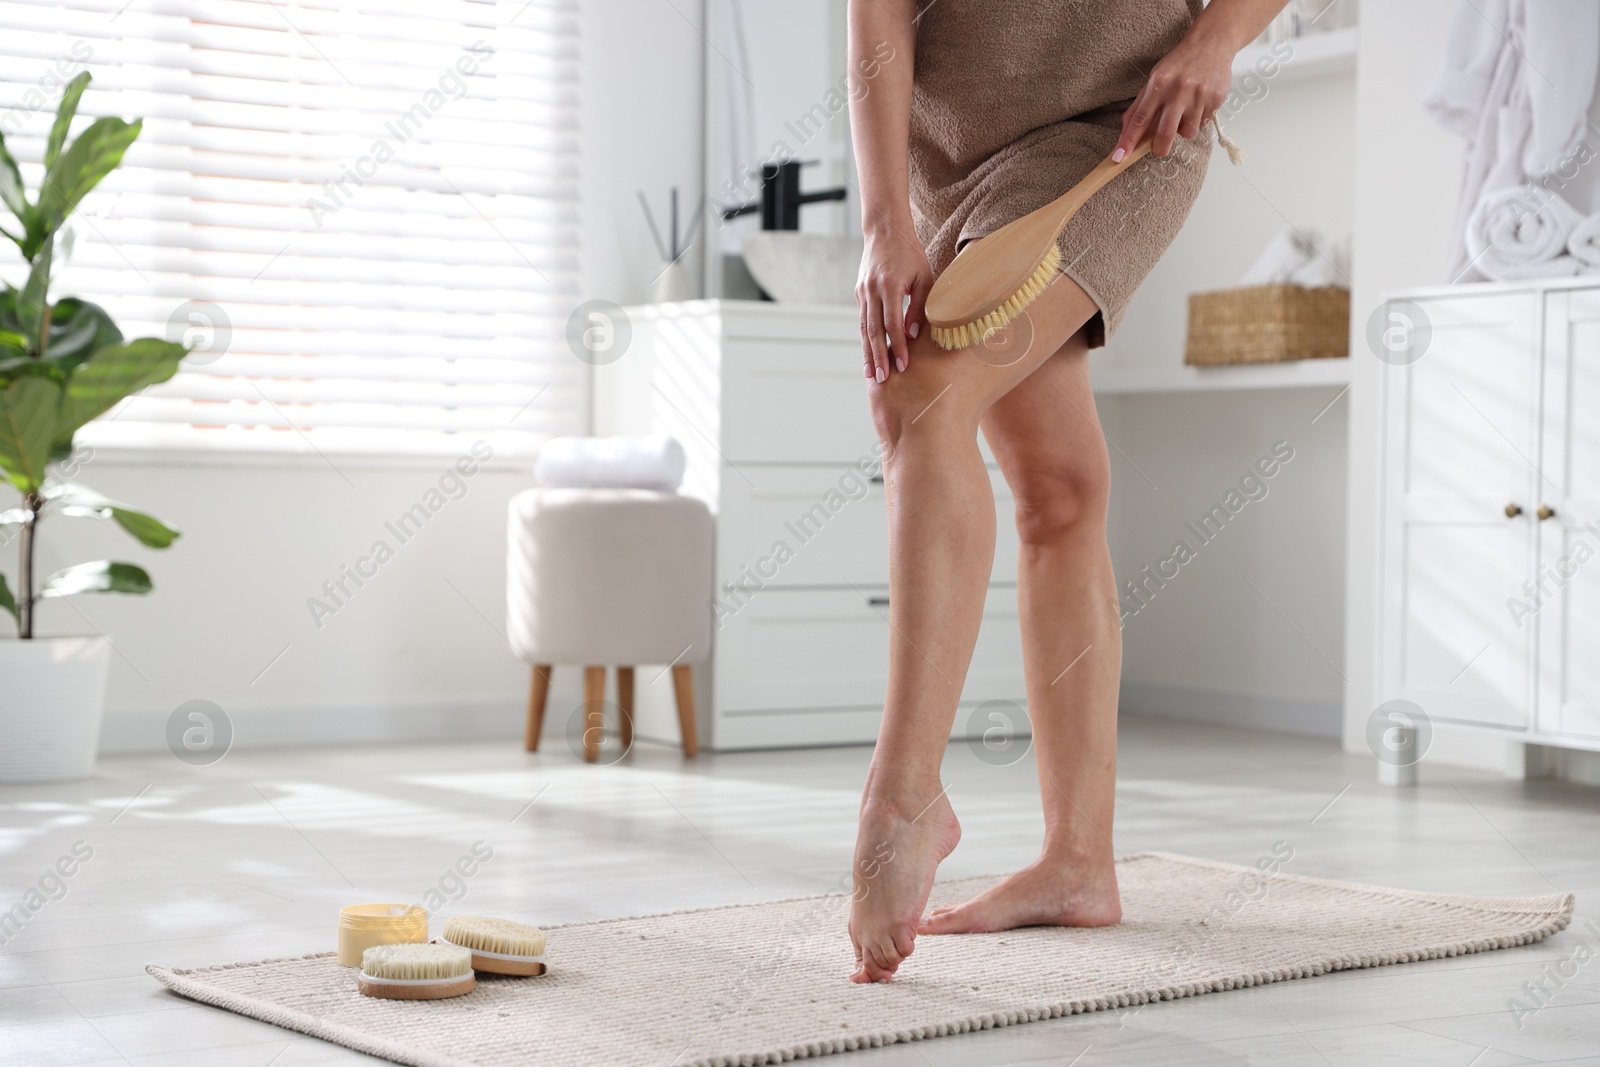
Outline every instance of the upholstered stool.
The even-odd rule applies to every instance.
[[[553,664],[585,664],[584,759],[596,760],[604,730],[602,713],[606,666],[616,666],[620,739],[624,748],[632,746],[634,667],[639,664],[671,664],[684,754],[695,756],[697,744],[691,664],[705,661],[710,652],[713,522],[704,502],[675,494],[633,489],[540,488],[513,496],[509,506],[507,619],[510,644],[533,668],[525,740],[527,751],[537,750]]]

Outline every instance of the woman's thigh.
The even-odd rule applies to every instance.
[[[1110,488],[1109,456],[1095,407],[1089,376],[1087,337],[1081,330],[1038,368],[987,409],[980,421],[982,431],[1016,499],[1018,532],[1025,542],[1046,541],[1086,518],[1102,520]]]
[[[911,343],[907,370],[891,373],[885,382],[870,384],[872,407],[881,437],[893,444],[913,425],[947,426],[964,421],[974,434],[985,413],[1047,362],[1072,338],[1098,309],[1086,292],[1066,275],[1059,276],[1007,326],[977,345],[951,351],[938,348],[926,331]]]

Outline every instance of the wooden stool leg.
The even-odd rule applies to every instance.
[[[606,674],[604,666],[586,666],[584,680],[584,712],[583,759],[587,762],[596,762],[604,735],[603,707]]]
[[[686,757],[697,756],[698,746],[692,673],[690,665],[675,665],[672,670],[676,705],[679,719],[683,750]]]
[[[619,665],[616,669],[619,716],[619,737],[623,752],[627,752],[633,743],[634,727],[634,692],[635,670],[632,666],[623,667]]]
[[[532,669],[532,678],[529,695],[525,736],[525,750],[531,752],[537,751],[540,740],[552,669],[550,665],[534,665]]]

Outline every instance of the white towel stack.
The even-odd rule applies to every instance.
[[[1484,195],[1469,216],[1465,237],[1468,259],[1487,279],[1507,281],[1533,278],[1571,276],[1581,271],[1585,262],[1568,249],[1583,217],[1570,203],[1551,191],[1531,183],[1494,190]]]
[[[1579,273],[1592,274],[1600,273],[1600,212],[1581,219],[1573,229],[1567,241],[1568,253],[1579,262]]]
[[[647,437],[568,437],[552,439],[542,447],[535,461],[534,475],[538,485],[549,488],[638,488],[670,493],[678,489],[686,469],[686,454],[680,442],[667,434]]]

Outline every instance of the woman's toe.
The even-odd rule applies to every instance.
[[[936,910],[921,922],[918,932],[922,934],[937,935],[958,932],[963,926],[962,917],[963,913],[960,907],[949,907]]]

